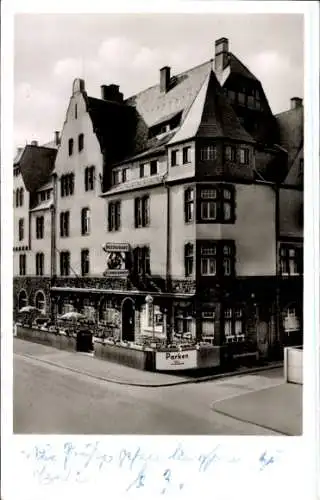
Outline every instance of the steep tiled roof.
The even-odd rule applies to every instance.
[[[235,55],[230,52],[229,51],[228,57],[230,68],[230,72],[234,74],[237,74],[250,79],[257,80],[257,79],[249,70]]]
[[[22,176],[25,186],[28,191],[34,191],[40,188],[44,183],[48,182],[49,177],[54,169],[54,161],[58,150],[41,146],[27,145],[24,149],[19,162]]]
[[[201,121],[196,136],[204,138],[220,138],[224,137],[235,140],[246,142],[254,142],[253,138],[245,130],[242,126],[234,110],[225,97],[214,73],[212,71],[209,77],[205,101],[202,112]]]
[[[136,123],[135,110],[121,103],[94,98],[86,96],[87,104],[87,108],[92,121],[94,130],[100,143],[101,151],[107,153],[110,162],[114,162],[126,155],[132,150],[133,132]]]
[[[275,116],[278,126],[279,137],[280,145],[286,149],[288,153],[288,164],[290,168],[299,152],[303,147],[303,136],[304,132],[303,115],[303,105],[279,114]]]

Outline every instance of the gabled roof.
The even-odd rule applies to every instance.
[[[229,52],[228,56],[228,60],[230,68],[231,73],[243,76],[243,77],[258,81],[257,79],[249,70],[233,53]]]

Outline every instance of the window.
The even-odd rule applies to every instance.
[[[18,304],[19,310],[26,306],[28,302],[26,292],[23,290],[21,290],[18,297]]]
[[[200,188],[200,204],[199,202],[200,210],[198,216],[200,222],[234,222],[235,200],[234,191],[233,187],[226,187],[217,185],[213,187]]]
[[[35,307],[40,310],[44,313],[45,311],[45,297],[43,292],[42,291],[38,291],[35,296]]]
[[[235,101],[236,93],[234,91],[230,90],[228,90],[228,96],[230,101],[233,102]]]
[[[68,237],[69,235],[69,229],[70,215],[69,211],[65,212],[61,212],[60,215],[60,237]]]
[[[122,168],[122,181],[123,183],[127,181],[127,178],[128,168],[124,168],[123,170]]]
[[[112,172],[112,183],[113,185],[117,185],[120,184],[120,180],[121,178],[120,176],[121,172],[120,170],[116,170]]]
[[[202,161],[212,160],[216,159],[217,152],[216,147],[215,145],[207,145],[209,146],[202,147],[200,150],[200,157]]]
[[[201,275],[206,276],[215,276],[217,272],[217,258],[216,260],[217,249],[215,244],[210,244],[212,245],[202,246],[201,251]]]
[[[78,151],[81,152],[83,150],[84,146],[84,134],[79,134],[78,139]]]
[[[158,172],[158,161],[156,160],[152,160],[150,163],[150,175],[156,175]]]
[[[217,190],[215,189],[202,189],[201,192],[201,219],[204,220],[216,220],[217,216]]]
[[[297,247],[293,247],[289,245],[280,245],[280,271],[281,275],[297,275],[302,274],[303,268],[303,261],[302,248]]]
[[[44,216],[38,216],[40,217],[36,217],[36,239],[43,239],[44,237]]]
[[[301,330],[300,329],[300,320],[295,307],[293,306],[289,306],[291,307],[287,307],[284,311],[283,319],[283,323],[284,331],[289,334],[289,333],[297,331]]]
[[[223,276],[230,276],[234,275],[235,257],[235,248],[233,242],[227,242],[223,240],[213,242],[205,242],[201,243],[200,258],[200,271],[202,276],[214,276],[218,275]]]
[[[145,164],[140,164],[139,169],[139,177],[142,178],[145,176]]]
[[[72,173],[61,176],[60,182],[61,188],[61,197],[70,196],[68,195],[73,195],[74,191],[74,175],[75,174]]]
[[[240,92],[238,94],[238,103],[242,105],[245,105],[246,99],[246,95],[244,93]]]
[[[16,207],[23,206],[24,200],[24,189],[22,188],[20,188],[16,190]]]
[[[89,250],[85,249],[83,250],[81,250],[81,272],[82,276],[85,276],[89,274]]]
[[[212,339],[213,342],[215,331],[215,311],[205,311],[207,312],[202,312],[201,324],[202,338],[204,340],[208,340]]]
[[[192,188],[187,188],[184,193],[184,203],[185,221],[186,223],[191,222],[193,221],[194,217],[194,189]]]
[[[190,243],[186,244],[185,243],[184,252],[184,258],[185,272],[185,276],[188,277],[193,275],[194,263],[194,245]]]
[[[245,340],[243,318],[243,312],[241,308],[225,308],[223,316],[224,324],[224,330],[225,340],[227,343],[236,342],[240,342]]]
[[[138,274],[142,274],[142,275],[146,274],[150,275],[151,274],[150,267],[150,251],[149,247],[145,246],[143,247],[136,247],[133,252],[134,268],[135,273]]]
[[[26,275],[26,255],[24,254],[20,254],[19,257],[19,272],[20,276],[22,276]]]
[[[20,220],[19,218],[19,222],[18,231],[19,241],[22,241],[24,238],[24,220],[22,217]]]
[[[121,221],[121,202],[119,201],[112,201],[114,202],[109,202],[108,209],[108,230],[111,231],[117,231],[120,229]]]
[[[36,275],[39,276],[43,276],[44,274],[44,254],[42,253],[37,253],[36,256]]]
[[[191,311],[187,308],[185,309],[177,309],[175,315],[175,333],[179,335],[188,334],[192,334],[192,316]]]
[[[73,150],[74,142],[72,138],[70,138],[68,142],[68,151],[70,157],[73,153]]]
[[[85,174],[84,178],[85,186],[85,191],[89,191],[94,190],[95,172],[95,166],[85,167]]]
[[[90,209],[88,208],[83,208],[81,211],[81,234],[84,235],[88,235],[90,232]]]
[[[60,252],[60,275],[63,276],[69,276],[70,272],[70,252],[68,251],[64,251]]]
[[[76,105],[75,103],[75,119],[77,119],[78,115],[77,103]]]
[[[245,165],[249,164],[249,149],[245,148],[240,148],[240,164],[245,164]]]
[[[233,146],[229,146],[229,145],[225,147],[225,159],[226,161],[235,162],[236,160],[236,148]]]
[[[178,150],[172,150],[171,153],[171,166],[177,166],[178,164]]]
[[[191,161],[191,147],[189,146],[182,148],[183,164],[190,163]]]
[[[149,196],[143,196],[145,197],[135,199],[135,226],[136,228],[149,226],[150,222]]]

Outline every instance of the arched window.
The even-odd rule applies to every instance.
[[[18,301],[19,310],[26,306],[28,301],[27,300],[27,295],[25,291],[26,290],[21,290],[19,294]]]
[[[35,307],[43,312],[45,312],[45,297],[43,292],[42,291],[38,291],[35,296]]]

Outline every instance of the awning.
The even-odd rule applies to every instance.
[[[159,292],[152,292],[136,290],[118,290],[110,289],[88,288],[64,287],[51,287],[51,292],[58,293],[77,293],[84,294],[89,293],[110,295],[133,296],[144,296],[151,295],[152,297],[159,298],[185,299],[190,299],[195,297],[195,293],[188,294],[188,293],[182,294],[184,293],[175,294],[177,293]]]

